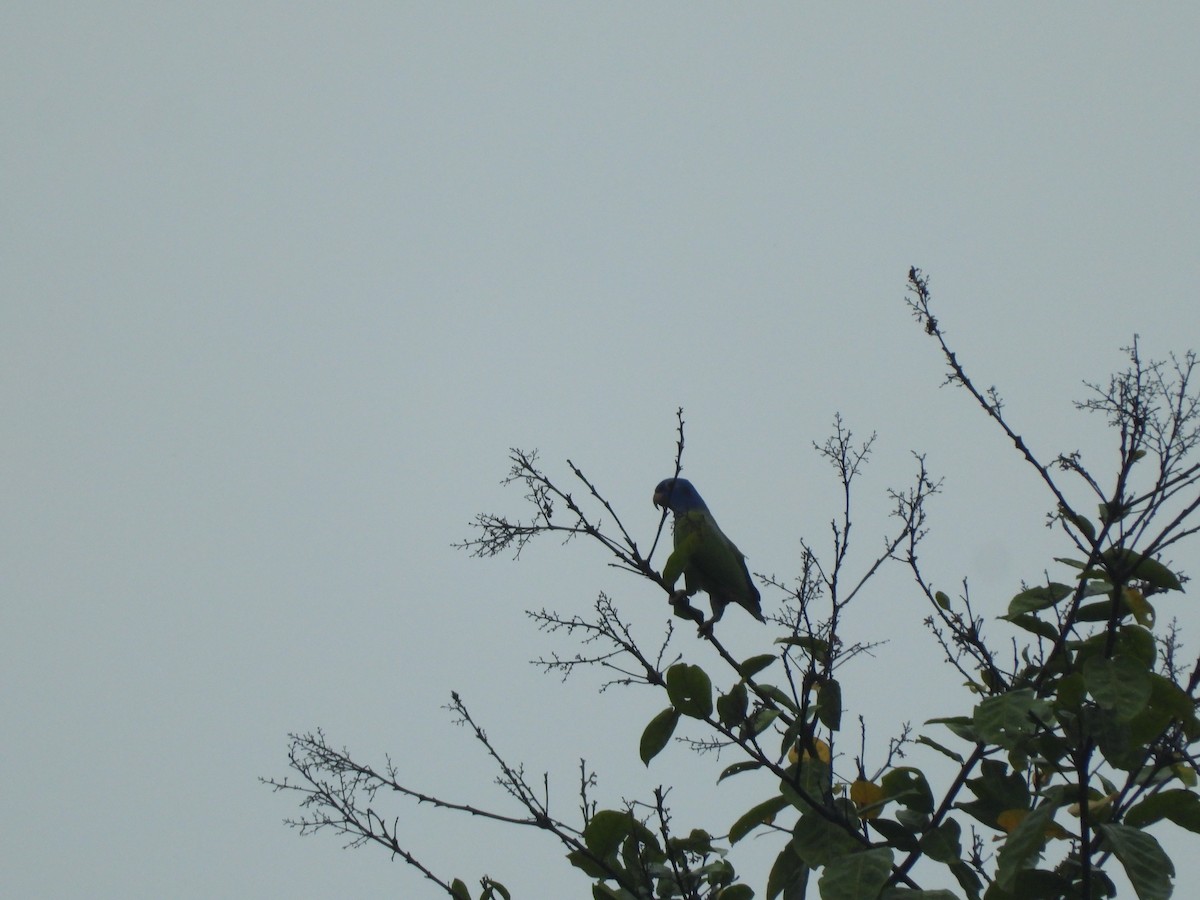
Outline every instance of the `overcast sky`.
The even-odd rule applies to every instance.
[[[931,273],[937,314],[971,373],[1004,394],[1013,423],[1038,454],[1081,449],[1100,471],[1115,457],[1102,428],[1071,409],[1084,380],[1105,380],[1135,331],[1151,357],[1195,347],[1200,266],[1200,13],[1193,4],[454,4],[357,3],[60,4],[8,2],[0,13],[0,374],[3,409],[0,850],[7,896],[61,898],[440,896],[411,869],[376,849],[344,851],[331,835],[301,839],[280,823],[296,806],[255,779],[286,774],[287,732],[319,727],[371,763],[390,755],[415,787],[511,813],[481,752],[442,708],[456,688],[509,758],[550,774],[553,803],[570,817],[580,756],[599,771],[598,800],[610,807],[679,776],[680,824],[722,832],[771,785],[712,784],[720,763],[672,746],[646,771],[636,759],[638,734],[663,701],[646,690],[596,692],[598,676],[558,683],[527,661],[575,645],[535,630],[522,611],[544,606],[584,615],[604,588],[654,642],[668,613],[658,588],[610,569],[598,548],[544,542],[514,561],[473,559],[451,547],[477,511],[522,513],[520,491],[500,488],[509,446],[537,447],[556,477],[568,456],[599,483],[647,547],[658,520],[651,488],[671,471],[676,407],[688,417],[686,471],[756,571],[794,576],[801,537],[823,548],[838,501],[829,469],[811,451],[839,410],[858,435],[880,434],[860,495],[858,564],[868,561],[887,525],[884,489],[906,482],[916,449],[945,481],[923,557],[936,584],[953,594],[964,576],[989,619],[1065,550],[1042,526],[1050,503],[1028,470],[961,392],[938,389],[944,367],[901,301],[910,264]],[[901,722],[966,712],[970,701],[918,622],[927,612],[899,571],[882,579],[845,622],[852,640],[889,642],[845,671],[846,718],[866,715],[876,763]],[[587,885],[542,838],[397,803],[409,847],[444,877],[494,875],[526,898],[587,895]],[[764,652],[775,633],[732,609],[721,630],[738,653]],[[780,846],[763,839],[737,849],[748,876]],[[678,649],[719,672],[710,650],[688,637]],[[1182,877],[1200,876],[1195,855],[1174,854]]]

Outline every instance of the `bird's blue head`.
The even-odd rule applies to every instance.
[[[707,511],[708,508],[690,481],[682,478],[668,478],[660,482],[655,489],[653,499],[654,505],[668,508],[677,515],[697,510]]]

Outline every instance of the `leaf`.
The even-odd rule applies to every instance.
[[[779,717],[780,713],[778,710],[770,709],[761,709],[749,719],[747,724],[750,736],[756,736],[766,730]]]
[[[644,730],[640,740],[639,749],[640,758],[647,767],[651,760],[663,750],[671,738],[680,718],[680,713],[674,708],[667,708],[654,717]]]
[[[967,780],[966,784],[977,799],[973,801],[958,803],[960,808],[990,828],[999,828],[998,819],[1004,810],[1018,808],[1028,808],[1031,803],[1031,796],[1025,780],[1019,773],[1009,772],[1006,764],[998,760],[985,759],[980,763],[979,776]]]
[[[948,595],[941,591],[936,591],[934,595],[935,601],[940,608],[948,611],[952,605]]]
[[[469,890],[465,883],[460,879],[455,878],[451,885],[451,893],[455,900],[472,900]]]
[[[933,795],[926,778],[920,770],[912,767],[898,767],[885,774],[881,780],[881,785],[887,799],[917,812],[925,814],[932,813],[934,806]]]
[[[721,722],[728,727],[732,727],[742,722],[746,718],[748,707],[748,695],[745,683],[739,682],[726,694],[721,695],[717,698],[716,705],[717,714]]]
[[[924,724],[943,724],[956,736],[972,743],[977,742],[978,736],[972,718],[963,716],[945,717],[926,720]]]
[[[876,897],[886,884],[891,871],[894,857],[889,848],[877,848],[840,857],[828,863],[819,881],[819,889],[822,900],[860,900]]]
[[[944,864],[950,864],[960,861],[962,853],[961,844],[961,826],[953,819],[947,819],[936,829],[926,832],[921,838],[920,847],[929,858]]]
[[[1152,669],[1157,657],[1157,647],[1153,634],[1144,626],[1130,624],[1120,627],[1118,648],[1120,653],[1142,663],[1145,669]]]
[[[1010,619],[1021,614],[1045,609],[1053,606],[1073,593],[1073,588],[1064,584],[1053,582],[1047,585],[1026,589],[1013,597],[1009,605],[1007,615],[1001,618]]]
[[[1032,734],[1040,722],[1050,721],[1051,709],[1049,703],[1036,697],[1031,689],[1021,689],[983,700],[974,710],[973,720],[981,742],[996,744],[1007,749],[1014,749],[1025,736]]]
[[[1096,532],[1094,524],[1089,520],[1083,516],[1074,512],[1064,505],[1060,503],[1059,511],[1062,516],[1076,526],[1089,542],[1095,541]]]
[[[841,703],[842,697],[840,685],[835,679],[829,679],[822,686],[817,698],[816,709],[816,714],[819,720],[831,731],[839,730],[842,711]]]
[[[1154,837],[1138,828],[1113,824],[1101,824],[1098,829],[1112,846],[1140,900],[1167,900],[1172,892],[1171,878],[1175,875],[1173,864]]]
[[[1135,588],[1126,586],[1123,593],[1125,601],[1133,613],[1136,621],[1147,628],[1153,627],[1156,615],[1153,605],[1146,600],[1142,592]]]
[[[778,854],[769,874],[766,888],[767,900],[775,900],[782,892],[782,900],[803,900],[806,893],[809,869],[789,844]]]
[[[878,785],[863,779],[858,779],[851,784],[849,791],[850,797],[857,807],[860,818],[869,819],[877,818],[886,802],[883,789]]]
[[[497,892],[502,900],[511,900],[511,894],[503,884],[489,878],[486,879],[485,892],[481,897],[481,900],[494,900]]]
[[[1064,564],[1081,571],[1085,569],[1086,565],[1084,562],[1068,558],[1054,557],[1054,561]]]
[[[684,663],[677,663],[668,670],[666,677],[666,687],[672,703],[679,712],[690,717],[703,719],[711,716],[713,709],[711,681],[702,668]]]
[[[1078,622],[1105,622],[1113,617],[1114,601],[1110,595],[1102,600],[1082,605],[1078,609],[1075,617]],[[1132,614],[1132,610],[1123,597],[1116,601],[1117,607],[1117,620]]]
[[[602,810],[595,813],[584,828],[583,837],[587,848],[597,857],[604,859],[615,853],[620,845],[633,831],[636,820],[629,811]]]
[[[1152,686],[1147,669],[1134,659],[1122,655],[1109,658],[1096,656],[1089,659],[1083,665],[1084,681],[1088,691],[1100,706],[1112,710],[1120,721],[1127,721],[1142,711],[1151,696]]]
[[[591,878],[607,878],[612,877],[612,873],[585,851],[573,851],[567,855],[568,861],[574,866],[582,871]]]
[[[1200,795],[1188,790],[1180,789],[1169,789],[1147,797],[1128,810],[1124,818],[1124,824],[1131,827],[1141,828],[1165,818],[1190,831],[1200,833]]]
[[[916,737],[916,743],[923,744],[934,749],[953,760],[961,766],[964,762],[964,758],[959,754],[923,735]]]
[[[763,767],[762,763],[755,761],[743,761],[731,765],[722,771],[717,780],[717,784],[729,777],[748,771],[752,771]]]
[[[779,658],[774,654],[764,654],[751,657],[742,662],[738,668],[740,674],[742,678],[751,678],[755,675],[769,666]]]
[[[777,813],[791,805],[785,796],[779,795],[756,805],[745,813],[731,826],[728,838],[731,844],[735,844],[755,828],[761,825],[772,823]]]
[[[716,896],[716,900],[751,900],[754,896],[754,890],[745,884],[735,884],[727,887],[720,891]]]
[[[1055,640],[1059,633],[1057,628],[1052,624],[1029,613],[1019,615],[1003,617],[1016,626],[1048,640]]]
[[[919,849],[919,843],[916,835],[911,828],[895,820],[879,818],[870,822],[871,827],[884,837],[888,845],[906,853]]]
[[[1009,833],[1004,845],[999,852],[996,879],[1000,886],[1007,890],[1011,889],[1018,873],[1023,870],[1033,867],[1034,862],[1039,858],[1047,836],[1045,831],[1052,824],[1057,805],[1044,802],[1041,806],[1027,812]]]
[[[1146,582],[1159,589],[1182,591],[1182,586],[1177,576],[1161,563],[1154,559],[1143,556],[1135,551],[1123,548],[1113,547],[1101,554],[1101,558],[1114,570],[1114,577],[1121,581],[1132,578]]]
[[[855,853],[862,845],[844,828],[831,822],[825,817],[814,812],[810,812],[803,815],[794,827],[792,846],[803,862],[811,868],[816,868],[827,865],[836,858]]]

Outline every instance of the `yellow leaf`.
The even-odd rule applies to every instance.
[[[1188,787],[1194,787],[1197,783],[1197,775],[1196,770],[1186,763],[1179,762],[1172,765],[1171,767],[1173,774],[1177,777]]]
[[[1090,813],[1102,809],[1113,801],[1118,795],[1116,792],[1105,796],[1088,800],[1088,809]],[[1081,811],[1081,806],[1078,802],[1070,805],[1067,808],[1068,813],[1076,818],[1080,817]]]
[[[997,825],[1007,833],[1011,833],[1028,814],[1029,811],[1025,809],[1009,809],[1000,813],[997,818]]]
[[[819,739],[814,739],[813,742],[816,752],[816,757],[823,762],[829,763],[831,758],[829,746],[823,741]],[[812,755],[806,748],[803,752],[803,757],[801,757],[801,745],[798,741],[788,752],[788,762],[795,763],[802,759],[812,759]]]
[[[861,818],[866,819],[873,819],[878,817],[884,805],[884,793],[881,787],[871,782],[860,779],[852,783],[850,787],[850,796],[859,811]]]
[[[1138,589],[1127,586],[1124,590],[1124,597],[1138,623],[1147,628],[1152,628],[1155,621],[1155,611],[1153,606],[1149,603]]]
[[[1025,809],[1010,809],[1004,811],[997,816],[997,825],[1009,835],[1025,818],[1031,810]],[[1064,839],[1071,837],[1069,833],[1055,822],[1051,821],[1044,829],[1045,838]]]

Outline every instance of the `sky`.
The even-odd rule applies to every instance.
[[[481,750],[443,708],[456,689],[505,755],[550,778],[552,801],[570,817],[580,757],[598,772],[597,800],[610,807],[676,779],[679,821],[720,833],[769,789],[713,784],[720,762],[672,745],[648,770],[637,760],[637,735],[663,702],[646,689],[598,691],[598,673],[559,681],[528,662],[576,645],[536,629],[525,609],[584,615],[604,589],[654,643],[668,614],[657,587],[609,568],[599,547],[542,540],[513,562],[456,551],[476,512],[524,513],[520,490],[502,488],[509,447],[536,448],[556,479],[581,465],[647,547],[658,523],[651,489],[672,471],[677,407],[687,417],[685,470],[758,572],[795,576],[801,539],[826,550],[839,496],[828,466],[812,451],[839,412],[857,436],[879,435],[856,496],[854,564],[870,562],[888,528],[886,491],[911,479],[914,450],[943,481],[922,557],[935,584],[953,594],[964,577],[999,643],[1006,600],[1066,550],[1043,525],[1051,504],[1032,474],[962,392],[940,387],[945,366],[902,302],[910,265],[931,275],[936,314],[969,373],[1003,393],[1013,425],[1039,455],[1079,449],[1101,471],[1116,456],[1102,424],[1073,410],[1086,381],[1105,381],[1135,333],[1150,357],[1195,348],[1200,260],[1200,10],[1185,4],[497,4],[331,3],[76,4],[8,3],[0,12],[0,431],[5,446],[0,509],[0,712],[4,733],[0,858],[11,897],[441,896],[404,863],[324,834],[302,839],[282,824],[296,804],[257,782],[286,775],[287,733],[316,728],[376,765],[390,757],[416,789],[512,813]],[[908,722],[965,712],[971,702],[919,623],[927,613],[903,572],[887,572],[847,616],[847,634],[880,647],[844,672],[847,716],[865,715],[876,748]],[[443,877],[497,877],[521,897],[587,896],[588,885],[541,836],[399,803],[393,808],[412,851]],[[721,625],[727,644],[746,656],[769,649],[774,633],[733,609]],[[761,839],[736,848],[748,876],[779,848]],[[678,650],[718,672],[712,650],[681,634]],[[1200,624],[1183,599],[1177,610],[1193,653]],[[1181,879],[1200,876],[1196,855],[1174,852]]]

